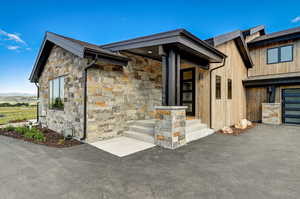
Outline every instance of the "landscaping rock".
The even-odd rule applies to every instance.
[[[232,134],[233,132],[232,128],[228,127],[225,127],[222,129],[223,133],[228,134]]]

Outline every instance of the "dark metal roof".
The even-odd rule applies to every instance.
[[[252,35],[253,34],[257,32],[261,32],[261,35],[265,35],[265,26],[263,25],[260,25],[253,27],[246,30],[243,30],[242,33],[244,37],[245,40],[246,36]]]
[[[189,32],[184,29],[179,29],[166,32],[145,36],[123,41],[103,45],[100,47],[113,51],[118,51],[127,50],[146,47],[151,46],[174,44],[176,43],[191,49],[199,53],[216,62],[221,62],[226,55],[195,36]]]
[[[50,32],[46,32],[45,36],[40,49],[35,63],[29,79],[32,82],[37,82],[47,60],[54,45],[60,46],[62,48],[81,58],[82,58],[88,53],[96,54],[100,57],[107,60],[114,60],[121,64],[125,64],[129,59],[125,56],[118,54],[112,52],[104,49],[96,45],[81,41],[77,40],[67,37]]]
[[[251,68],[253,65],[253,63],[249,53],[248,48],[241,31],[239,30],[237,30],[235,31],[217,36],[206,40],[204,41],[211,45],[215,47],[225,43],[229,41],[234,40],[237,46],[243,60],[247,68]]]
[[[295,27],[297,28],[293,28],[282,31],[276,32],[269,34],[264,35],[257,38],[248,43],[249,47],[261,46],[264,45],[276,42],[286,41],[288,40],[299,39],[300,37],[300,27]]]
[[[270,75],[252,76],[251,78],[251,76],[244,80],[243,79],[243,84],[247,87],[263,86],[276,85],[293,84],[297,83],[298,85],[300,82],[300,72],[294,72],[292,73],[287,73]]]

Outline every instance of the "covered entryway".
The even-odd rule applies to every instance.
[[[292,124],[300,124],[300,88],[296,88],[292,89],[283,89],[282,92],[282,119],[283,123]]]

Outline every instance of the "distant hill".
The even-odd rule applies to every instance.
[[[0,93],[0,96],[16,96],[27,97],[36,96],[36,94],[30,93],[21,93],[13,92],[11,93]]]
[[[12,104],[23,103],[27,103],[31,105],[36,105],[37,103],[37,98],[35,94],[23,93],[0,93],[0,103],[8,103]]]

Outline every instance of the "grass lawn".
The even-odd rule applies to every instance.
[[[32,119],[36,119],[36,107],[0,107],[0,125],[9,123],[11,121],[18,120],[22,120],[26,119],[27,120]]]

